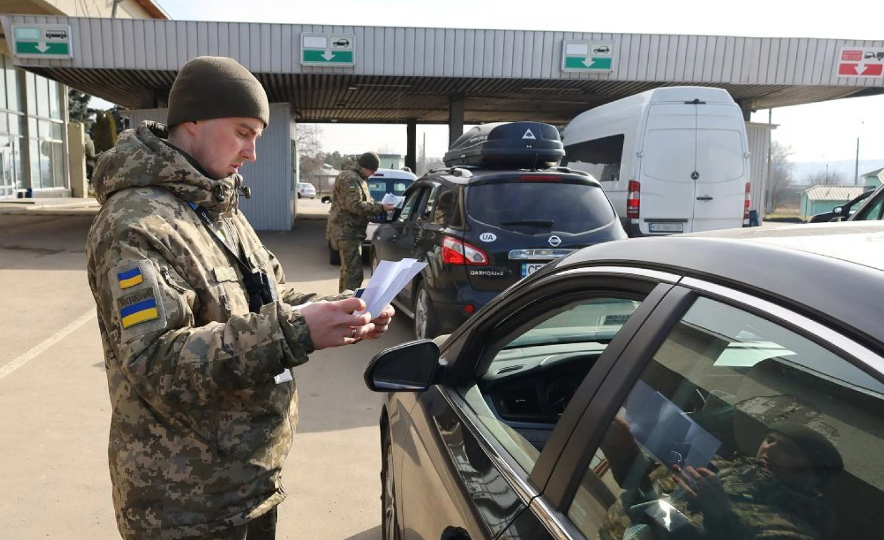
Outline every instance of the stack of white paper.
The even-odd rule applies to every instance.
[[[384,204],[393,204],[395,208],[401,208],[404,202],[405,198],[404,196],[397,196],[391,193],[386,193],[381,201]]]
[[[375,270],[361,297],[366,303],[366,310],[357,313],[357,315],[368,313],[374,318],[383,310],[386,305],[390,304],[395,297],[427,264],[412,258],[406,258],[397,262],[387,261],[381,261]]]

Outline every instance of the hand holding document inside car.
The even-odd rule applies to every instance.
[[[427,264],[412,258],[405,258],[397,262],[389,261],[381,261],[360,296],[366,304],[366,309],[355,314],[360,315],[368,312],[374,320],[381,312],[395,297]]]

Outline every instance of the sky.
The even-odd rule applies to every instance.
[[[879,0],[855,0],[846,4],[821,3],[819,8],[809,10],[807,0],[743,0],[731,3],[690,0],[610,2],[559,0],[550,3],[488,0],[450,0],[430,3],[423,0],[337,0],[326,2],[263,0],[156,0],[173,19],[302,24],[543,30],[625,33],[693,34],[759,37],[795,37],[876,40],[884,48],[884,7]],[[795,162],[823,162],[855,159],[857,138],[860,138],[860,160],[884,159],[884,96],[844,99],[815,104],[773,109],[772,121],[779,126],[773,133],[773,139],[791,147]],[[406,126],[321,124],[324,150],[357,153],[372,150],[405,154]],[[418,126],[418,146],[426,132],[427,156],[442,156],[448,144],[448,126]],[[768,122],[769,110],[752,114],[752,121]]]

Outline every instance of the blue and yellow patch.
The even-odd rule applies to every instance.
[[[134,325],[159,318],[159,313],[155,297],[152,289],[147,289],[118,299],[118,304],[122,327],[127,329]]]
[[[119,285],[121,289],[126,289],[142,283],[143,281],[143,276],[139,267],[134,268],[117,274]]]

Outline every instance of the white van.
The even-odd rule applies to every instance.
[[[600,181],[630,236],[684,233],[748,226],[750,168],[747,136],[741,109],[725,90],[705,87],[668,87],[648,91],[598,107],[577,116],[566,127],[562,136],[566,154],[564,165],[590,173]]]

